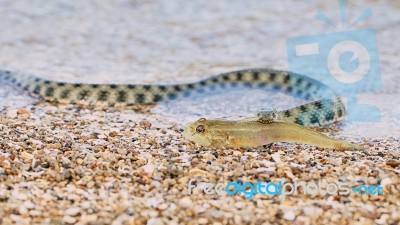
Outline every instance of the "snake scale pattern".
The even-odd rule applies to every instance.
[[[254,68],[224,73],[196,82],[184,84],[164,85],[117,84],[90,84],[59,82],[43,79],[23,72],[5,71],[7,70],[0,71],[0,79],[8,82],[28,92],[33,96],[50,102],[59,103],[84,104],[88,106],[94,106],[97,104],[106,104],[111,107],[119,105],[153,104],[163,100],[189,96],[195,92],[205,92],[207,88],[223,87],[230,86],[234,87],[239,86],[244,86],[252,88],[267,88],[275,90],[283,91],[299,98],[310,100],[308,103],[289,109],[277,112],[273,115],[282,121],[294,122],[303,126],[320,126],[330,124],[344,118],[346,113],[345,108],[340,98],[329,88],[323,84],[306,76],[284,71],[262,68]]]

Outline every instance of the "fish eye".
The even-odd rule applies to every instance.
[[[205,131],[205,129],[203,125],[200,125],[196,127],[196,132],[199,133],[204,133]]]

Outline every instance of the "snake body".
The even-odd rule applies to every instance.
[[[117,105],[153,104],[164,100],[190,96],[193,92],[204,92],[206,88],[210,87],[227,86],[246,86],[252,88],[268,88],[283,91],[300,98],[310,100],[308,103],[289,109],[277,112],[277,116],[281,121],[294,122],[303,126],[319,126],[329,124],[343,119],[346,113],[345,108],[339,96],[337,96],[333,90],[320,82],[303,75],[289,72],[276,70],[265,68],[256,68],[235,71],[219,74],[206,79],[191,83],[168,85],[117,84],[91,84],[60,82],[40,78],[33,75],[21,72],[5,71],[7,70],[0,71],[0,79],[7,81],[28,92],[33,96],[48,101],[58,103],[69,103],[73,104],[84,103],[89,106],[94,106],[100,103],[104,103],[111,107]]]

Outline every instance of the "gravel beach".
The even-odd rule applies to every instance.
[[[288,104],[297,104],[287,100],[287,96],[250,94],[235,92],[166,102],[153,106],[140,105],[128,108],[89,109],[78,105],[54,104],[37,100],[5,83],[0,84],[0,224],[144,224],[151,225],[174,224],[250,224],[254,225],[281,224],[400,224],[400,93],[399,58],[400,46],[392,43],[399,38],[400,4],[396,1],[381,1],[370,0],[349,3],[348,18],[354,21],[365,8],[370,7],[374,15],[360,24],[360,29],[373,28],[377,35],[383,88],[372,93],[362,93],[359,97],[360,101],[377,106],[381,112],[381,121],[374,123],[342,123],[318,130],[330,136],[359,144],[368,150],[363,152],[326,150],[304,145],[277,143],[268,149],[225,149],[205,148],[184,140],[181,134],[186,124],[203,116],[208,118],[221,117],[235,118],[240,115],[251,115],[261,106],[284,107]],[[316,11],[322,11],[336,23],[341,23],[337,2],[310,1],[306,3],[284,0],[279,3],[264,1],[182,1],[125,0],[111,1],[9,1],[0,2],[1,47],[1,68],[27,72],[53,80],[86,83],[130,83],[134,84],[183,83],[242,68],[265,67],[289,70],[286,40],[296,36],[334,32],[329,26],[315,19]],[[257,194],[246,200],[246,193],[235,195],[195,192],[190,185],[198,186],[203,182],[228,184],[234,182],[315,182],[321,185],[343,182],[350,188],[349,193],[318,195],[301,192],[285,196],[279,195]],[[359,194],[352,189],[361,186],[381,185],[382,193]]]

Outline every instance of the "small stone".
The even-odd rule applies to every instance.
[[[275,153],[271,155],[271,156],[276,163],[280,163],[281,161],[280,154],[279,153]]]
[[[281,201],[281,205],[284,206],[294,206],[295,204],[295,202],[287,200],[283,200],[285,201]]]
[[[68,208],[64,213],[64,215],[73,216],[74,216],[81,212],[81,208],[75,207],[73,208]]]
[[[27,208],[28,209],[32,209],[36,206],[31,202],[33,201],[28,201],[30,200],[26,201],[23,203],[23,206]]]
[[[398,165],[399,167],[400,162],[396,160],[390,159],[392,160],[388,160],[386,163],[386,165],[391,166],[391,167],[396,168]]]
[[[32,159],[35,157],[33,155],[23,151],[22,153],[21,151],[21,157],[25,159]]]
[[[236,202],[235,205],[236,208],[240,209],[245,207],[247,205],[243,202]]]
[[[183,198],[179,200],[179,205],[183,208],[189,208],[193,206],[193,203],[190,197],[186,196],[188,197],[183,197]]]
[[[143,159],[140,159],[136,161],[137,166],[140,167],[146,165],[147,161]]]
[[[234,151],[232,155],[238,157],[242,155],[242,152],[238,151]]]
[[[387,214],[382,214],[380,218],[377,220],[376,221],[377,224],[387,224],[387,220],[389,217],[389,215]]]
[[[38,216],[42,215],[42,211],[36,210],[32,210],[28,213],[32,216]]]
[[[311,223],[310,218],[305,216],[298,216],[296,220],[296,224],[301,225],[310,225]]]
[[[21,108],[17,110],[17,114],[21,116],[22,118],[27,119],[30,117],[30,113],[27,109],[23,108]]]
[[[64,216],[63,219],[64,222],[69,224],[73,224],[78,220],[76,218],[69,216]]]
[[[7,111],[7,116],[11,118],[17,118],[18,114],[18,110],[16,109],[12,109]]]
[[[23,193],[19,193],[13,196],[15,197],[15,198],[19,200],[27,200],[28,199],[28,195]]]
[[[294,212],[292,211],[287,211],[283,216],[284,219],[289,221],[293,221],[295,218],[296,217]]]
[[[392,182],[391,178],[385,177],[387,178],[382,179],[380,183],[380,184],[384,189],[385,187],[386,186],[392,184]]]
[[[116,137],[118,133],[115,131],[111,131],[109,134],[110,137]]]
[[[90,214],[92,215],[87,215],[84,217],[84,221],[87,223],[93,222],[92,223],[97,221],[98,220],[98,216],[95,214]]]
[[[303,211],[306,216],[315,217],[320,215],[324,212],[323,211],[321,208],[311,207],[305,207],[303,210]]]
[[[49,149],[59,149],[63,146],[59,143],[54,143],[52,144],[48,144],[46,147]]]
[[[142,168],[144,172],[148,174],[153,174],[154,170],[155,172],[156,166],[152,164],[148,164],[146,165],[141,167],[141,170]]]
[[[162,204],[159,204],[157,208],[160,210],[164,210],[168,208],[168,204],[164,203],[160,203]]]
[[[142,128],[147,129],[151,127],[152,125],[149,121],[145,120],[141,120],[139,123],[139,124]]]
[[[208,219],[204,218],[199,218],[198,221],[199,224],[207,224],[208,223]]]
[[[166,224],[161,220],[163,219],[157,218],[152,218],[147,221],[147,225],[162,225]]]
[[[117,153],[121,155],[126,155],[127,154],[127,150],[123,149],[119,149],[118,148]]]
[[[312,159],[314,159],[314,155],[306,153],[303,154],[304,160],[305,162],[306,160],[306,162]]]

